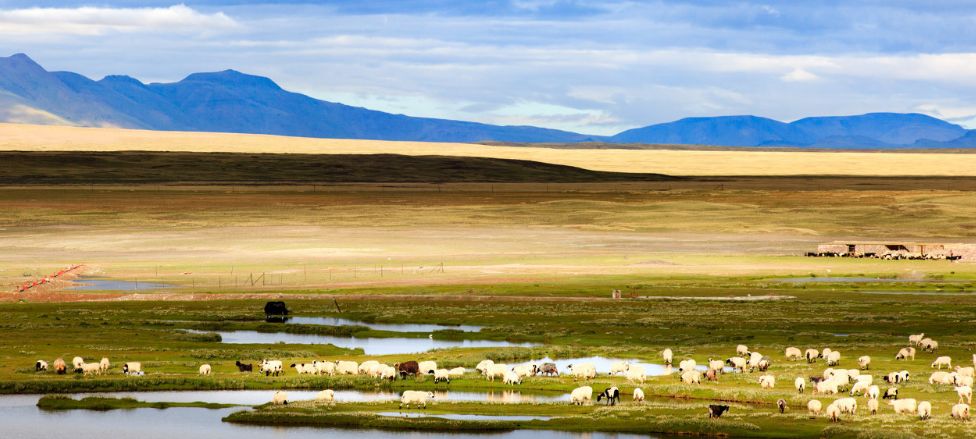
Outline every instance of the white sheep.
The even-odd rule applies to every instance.
[[[625,373],[629,370],[630,366],[629,362],[623,361],[614,361],[610,367],[609,375],[614,375],[620,373]]]
[[[369,375],[371,371],[375,366],[379,365],[379,362],[375,360],[368,360],[363,362],[358,365],[358,373],[362,375]]]
[[[693,369],[685,372],[681,374],[681,381],[687,384],[701,384],[701,372]]]
[[[798,360],[802,358],[802,353],[799,348],[793,347],[789,347],[785,349],[785,357],[789,360],[794,361]]]
[[[817,400],[813,399],[808,401],[807,405],[808,411],[811,415],[819,415],[822,410],[822,403]]]
[[[931,417],[932,407],[930,401],[920,401],[917,406],[917,411],[918,415],[921,420],[926,420]]]
[[[820,357],[826,359],[832,351],[832,349],[828,347],[823,349],[820,354]]]
[[[888,404],[891,405],[896,414],[915,414],[917,407],[917,401],[912,398],[908,398],[904,399],[894,400],[889,400]]]
[[[77,372],[81,370],[81,365],[85,363],[83,358],[79,356],[77,356],[72,359],[73,370]]]
[[[806,349],[804,355],[808,363],[812,363],[816,362],[818,357],[820,356],[820,352],[818,350],[814,349]]]
[[[81,363],[81,369],[84,375],[88,376],[89,375],[94,375],[101,374],[102,371],[100,363]]]
[[[965,367],[957,366],[956,365],[955,370],[960,376],[976,377],[976,368],[972,367]]]
[[[930,367],[936,368],[940,370],[942,369],[942,366],[946,366],[948,369],[952,369],[951,362],[951,357],[947,356],[941,356],[936,358],[933,362]]]
[[[402,393],[399,407],[401,408],[405,405],[409,408],[411,404],[416,406],[421,405],[426,408],[428,403],[434,399],[434,393],[427,391],[415,391],[407,390]]]
[[[283,365],[282,361],[278,360],[270,360],[264,359],[261,363],[260,371],[267,376],[272,375],[276,376],[280,375],[283,371]]]
[[[317,369],[313,363],[294,363],[289,366],[295,369],[298,374],[317,374]]]
[[[879,401],[876,399],[869,399],[867,402],[867,408],[869,412],[873,415],[877,414],[879,407]]]
[[[972,387],[968,386],[961,386],[955,388],[956,392],[959,397],[959,404],[964,402],[968,404],[972,404],[972,396],[973,392]]]
[[[929,380],[929,384],[950,384],[954,382],[953,378],[951,374],[947,372],[938,371],[931,374]]]
[[[930,338],[924,338],[919,342],[919,346],[923,351],[934,352],[938,350],[939,344],[934,340]]]
[[[745,369],[748,363],[746,359],[742,357],[732,357],[726,360],[726,364],[732,367],[734,371],[738,371],[743,374]]]
[[[880,390],[879,386],[875,385],[871,385],[868,389],[866,395],[869,399],[872,399],[877,400],[880,396]]]
[[[840,363],[841,355],[839,351],[831,351],[826,358],[828,367],[829,366],[835,366],[839,364]]]
[[[750,369],[750,372],[754,371],[758,367],[760,362],[763,358],[763,354],[756,352],[751,352],[749,355],[749,359],[748,361]]]
[[[391,366],[387,365],[381,365],[381,368],[379,377],[380,379],[391,380],[395,379],[398,375],[397,369]]]
[[[353,361],[336,361],[336,373],[339,375],[358,375],[358,363]]]
[[[708,364],[708,368],[709,370],[713,370],[717,372],[722,372],[724,368],[725,364],[725,362],[721,360],[714,360],[710,358],[709,357]]]
[[[521,384],[522,381],[520,376],[514,372],[510,371],[506,371],[503,380],[504,384],[514,385]]]
[[[919,334],[913,334],[909,336],[909,341],[912,346],[916,346],[919,345],[922,340],[925,336],[925,335],[926,334],[923,333]]]
[[[592,398],[593,391],[592,387],[588,386],[583,386],[575,389],[571,392],[571,403],[574,405],[579,405],[581,406],[591,402]]]
[[[318,402],[322,402],[330,404],[335,404],[335,392],[331,389],[327,389],[321,391],[316,394],[315,400]]]
[[[35,370],[36,372],[43,371],[47,371],[48,369],[48,363],[44,360],[37,360],[35,363]]]
[[[913,360],[915,359],[916,349],[913,347],[908,347],[904,348],[901,348],[894,359],[899,360],[909,360],[907,359]]]
[[[955,404],[952,408],[951,413],[951,417],[956,419],[965,420],[969,420],[970,405],[966,404]]]
[[[634,384],[643,384],[646,379],[646,374],[644,366],[640,365],[631,365],[630,369],[627,372],[626,377],[628,381]]]
[[[109,360],[107,357],[103,357],[100,361],[99,364],[103,373],[105,373],[109,371],[111,365]]]
[[[874,376],[870,375],[863,374],[858,376],[857,375],[856,382],[864,383],[868,385],[874,384],[873,383],[873,377]]]
[[[673,363],[673,353],[671,349],[670,348],[666,348],[662,353],[662,358],[666,366],[667,365],[672,365]],[[974,355],[974,364],[976,364],[976,355]]]
[[[485,374],[489,366],[493,365],[495,363],[491,360],[486,359],[479,362],[475,368],[477,371],[483,375]]]
[[[795,389],[796,387],[797,392],[801,394],[804,392],[805,388],[805,384],[806,380],[802,377],[797,377],[794,381]]]
[[[584,363],[572,364],[568,366],[571,375],[576,378],[589,379],[593,379],[596,375],[596,366],[592,363],[586,362]]]
[[[838,406],[834,404],[830,404],[825,411],[825,416],[832,422],[840,422],[840,416],[841,412]]]
[[[122,367],[123,374],[128,375],[143,371],[140,362],[125,362]]]
[[[643,402],[645,399],[645,395],[642,389],[638,388],[635,388],[633,392],[633,401],[636,402]]]
[[[736,354],[739,356],[744,356],[742,357],[748,356],[750,352],[747,346],[741,344],[736,347]]]
[[[277,391],[273,394],[272,403],[274,405],[288,405],[288,394],[283,391]]]
[[[776,380],[774,376],[767,374],[768,375],[763,375],[759,377],[759,383],[762,389],[770,389],[775,387]]]
[[[422,361],[418,363],[418,369],[421,374],[433,374],[436,369],[437,369],[437,365],[436,361]]]
[[[867,391],[870,385],[866,383],[858,381],[852,387],[850,391],[850,395],[853,396],[858,395]]]
[[[838,394],[839,390],[837,382],[830,380],[824,380],[815,384],[815,394]]]
[[[204,364],[200,366],[198,370],[200,375],[210,375],[211,373],[212,368],[210,364]]]
[[[871,358],[871,357],[866,355],[858,358],[858,364],[860,369],[866,370],[870,368]]]
[[[317,374],[326,374],[330,376],[335,375],[336,371],[336,363],[329,361],[321,361],[317,360],[312,363],[314,367]]]
[[[487,380],[492,381],[496,378],[504,378],[505,373],[508,372],[508,368],[506,364],[502,363],[497,364],[492,364],[487,366],[485,372],[485,376]]]
[[[450,383],[450,371],[447,369],[435,369],[434,374],[434,382],[435,384],[442,381]]]
[[[535,365],[527,364],[519,365],[512,368],[512,371],[517,375],[518,375],[520,379],[526,377],[533,375],[536,369]]]
[[[455,367],[457,368],[450,369],[449,372],[449,376],[452,378],[457,378],[462,377],[465,373],[465,368],[461,367]]]
[[[965,386],[974,387],[974,377],[969,376],[955,375],[953,384],[957,386]]]
[[[687,359],[679,362],[679,372],[683,372],[694,369],[698,366],[696,360],[692,359]]]
[[[841,411],[842,413],[855,414],[857,407],[857,403],[855,398],[846,397],[848,398],[841,398],[834,401],[833,404],[837,406]]]

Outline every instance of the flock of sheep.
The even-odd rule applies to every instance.
[[[894,413],[916,415],[923,420],[932,417],[932,403],[911,398],[899,399],[899,390],[894,385],[907,383],[912,375],[906,370],[894,371],[882,376],[882,381],[891,385],[883,393],[870,373],[871,356],[857,357],[857,369],[840,369],[842,354],[827,347],[822,350],[787,347],[784,352],[786,360],[813,363],[823,359],[827,367],[820,375],[809,377],[796,377],[793,382],[797,393],[805,393],[809,381],[813,395],[837,395],[845,391],[849,396],[837,398],[824,408],[822,402],[816,399],[808,400],[807,409],[812,416],[824,415],[832,422],[838,422],[843,414],[856,414],[858,407],[857,396],[865,397],[867,410],[873,415],[879,412],[879,399],[887,400]],[[370,360],[360,363],[349,361],[317,361],[290,364],[298,374],[329,375],[358,375],[391,380],[433,375],[435,384],[465,375],[466,368],[439,368],[435,361],[408,361],[391,365]],[[735,356],[723,360],[709,358],[702,372],[693,358],[679,361],[677,378],[683,383],[690,385],[701,384],[702,380],[715,381],[727,371],[742,373],[762,372],[757,381],[761,389],[775,389],[777,377],[767,372],[772,363],[771,357],[750,350],[746,345],[738,345]],[[950,417],[968,421],[976,371],[976,354],[973,354],[973,367],[952,366],[952,358],[938,355],[930,365],[937,370],[929,376],[929,383],[935,385],[952,385],[960,400],[951,409]],[[483,359],[474,369],[487,380],[501,379],[507,385],[517,385],[530,376],[560,376],[556,364],[531,362],[512,366]],[[631,396],[636,403],[644,401],[644,391],[638,386],[646,381],[646,371],[643,365],[617,361],[610,365],[609,375],[623,374],[635,387]],[[921,334],[909,336],[910,346],[900,349],[895,360],[914,361],[918,349],[935,354],[939,343]],[[87,363],[82,357],[75,357],[72,362],[73,370],[86,376],[104,374],[111,366],[107,357],[96,363]],[[432,392],[407,390],[401,394],[400,406],[425,406],[435,398]],[[578,380],[590,380],[597,376],[596,365],[588,362],[568,365],[568,374]],[[576,405],[592,404],[594,389],[589,386],[580,386],[570,393],[570,403]],[[257,371],[268,376],[283,374],[284,366],[281,360],[262,360]],[[620,389],[612,385],[597,396],[597,402],[606,397],[608,406],[620,401]],[[121,367],[125,375],[143,375],[141,362],[127,362]],[[329,388],[316,394],[317,402],[335,403],[335,392]],[[719,417],[730,408],[725,405],[709,405],[708,417]],[[273,405],[288,404],[288,397],[285,391],[276,391],[272,400]],[[664,349],[662,358],[670,374],[674,358],[672,349]],[[67,372],[67,366],[61,357],[53,362],[53,368],[59,375]],[[241,372],[252,372],[255,366],[237,361],[236,365]],[[37,360],[35,371],[46,371],[50,368],[45,360]],[[199,375],[210,375],[212,368],[208,363],[199,366]],[[787,408],[786,400],[780,399],[777,404],[781,413]]]

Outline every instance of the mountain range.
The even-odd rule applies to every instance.
[[[17,54],[0,60],[0,121],[25,123],[111,126],[142,129],[269,134],[305,137],[454,142],[568,143],[593,142],[637,144],[684,144],[730,146],[782,146],[848,149],[867,148],[949,148],[976,147],[976,132],[923,114],[875,113],[853,116],[809,117],[789,123],[756,116],[695,117],[628,130],[612,136],[597,136],[529,126],[504,126],[394,114],[320,100],[283,89],[270,79],[230,70],[210,73],[194,73],[175,83],[145,83],[128,76],[108,76],[96,81],[73,72],[49,72],[26,55]]]

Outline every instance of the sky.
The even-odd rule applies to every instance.
[[[685,117],[751,114],[787,121],[809,116],[857,114],[880,111],[924,113],[976,129],[976,8],[973,1],[730,1],[708,0],[679,2],[652,1],[472,0],[273,1],[219,0],[192,1],[70,0],[0,0],[0,56],[25,52],[49,70],[74,71],[96,79],[111,74],[126,74],[147,82],[175,82],[194,72],[232,69],[273,78],[281,87],[325,100],[403,114],[513,125],[534,125],[602,135]]]

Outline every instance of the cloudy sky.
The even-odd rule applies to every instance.
[[[788,121],[811,115],[855,114],[874,111],[921,112],[976,128],[976,9],[971,1],[794,1],[744,2],[709,0],[683,2],[519,0],[465,1],[444,0],[298,1],[288,2],[225,0],[175,2],[122,0],[58,1],[0,0],[0,56],[23,51],[50,70],[72,70],[96,79],[108,74],[127,74],[147,82],[176,82],[192,72],[232,69],[271,77],[285,88],[327,100],[398,113],[506,124],[529,124],[596,134],[611,134],[625,129],[692,116],[754,114]]]

